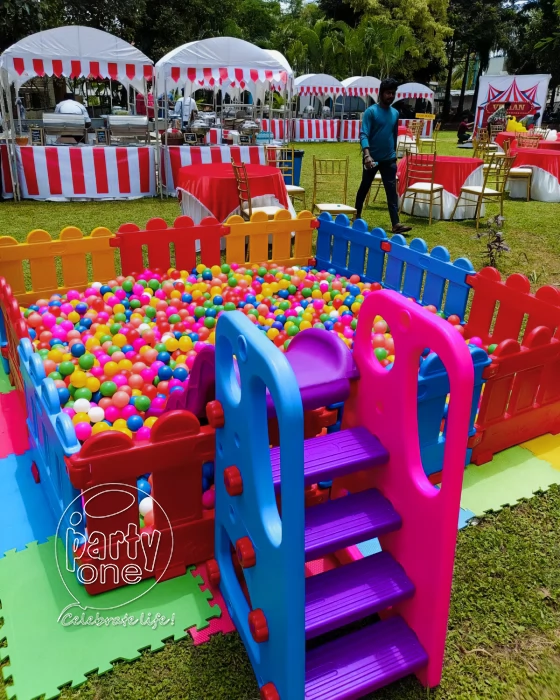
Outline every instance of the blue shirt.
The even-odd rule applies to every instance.
[[[377,104],[374,104],[365,111],[363,116],[360,134],[360,141],[362,149],[369,148],[370,154],[375,162],[386,161],[396,160],[396,146],[398,131],[398,126],[399,112],[393,107],[385,108],[381,107]]]

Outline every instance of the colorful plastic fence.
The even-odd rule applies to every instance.
[[[370,232],[365,221],[359,218],[351,226],[348,217],[340,213],[334,222],[330,214],[324,213],[319,216],[319,226],[316,250],[316,265],[319,269],[332,270],[344,276],[359,275],[362,281],[381,283],[385,288],[394,290],[414,299],[424,305],[433,305],[448,315],[455,314],[464,319],[470,288],[465,278],[475,272],[469,259],[460,258],[452,263],[446,247],[438,246],[428,252],[427,244],[421,239],[414,239],[408,244],[403,236],[398,234],[389,239],[383,229],[375,228]]]
[[[486,383],[476,424],[476,435],[470,439],[473,463],[482,464],[491,460],[495,453],[548,432],[555,434],[560,432],[560,290],[546,285],[531,295],[529,280],[521,274],[513,274],[503,283],[498,270],[486,268],[477,274],[468,277],[468,283],[475,289],[465,335],[469,337],[478,336],[486,343],[499,345],[491,357],[492,363],[484,372]]]

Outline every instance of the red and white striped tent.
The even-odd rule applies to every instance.
[[[428,87],[419,83],[407,83],[400,86],[399,87],[396,93],[395,102],[405,99],[415,99],[422,98],[428,100],[433,106],[434,102],[434,92]]]
[[[306,74],[295,79],[294,84],[294,90],[296,95],[303,96],[330,96],[334,97],[345,94],[345,90],[343,84],[338,80],[332,76],[325,74]]]
[[[218,37],[187,43],[171,51],[156,63],[156,79],[160,91],[192,83],[192,92],[200,88],[229,87],[247,89],[254,83],[266,83],[287,87],[292,75],[286,68],[287,61],[281,62],[275,55],[248,42],[232,37]]]
[[[153,62],[139,50],[127,42],[108,33],[94,28],[81,26],[64,26],[36,33],[21,40],[6,50],[0,57],[0,71],[5,88],[10,84],[14,84],[16,89],[32,78],[39,76],[49,76],[73,78],[110,78],[126,85],[132,85],[138,92],[145,92],[144,81],[152,78]]]
[[[379,91],[380,80],[372,76],[353,76],[342,81],[342,83],[348,96],[359,97],[365,98],[370,97],[376,102]]]

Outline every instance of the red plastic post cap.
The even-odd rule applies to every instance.
[[[255,609],[249,613],[248,618],[249,625],[252,637],[256,643],[262,643],[268,641],[269,637],[269,632],[265,615],[261,609]]]
[[[206,408],[206,412],[209,423],[212,428],[216,429],[224,427],[225,421],[223,409],[219,401],[214,400],[208,403]]]
[[[221,580],[221,576],[220,569],[218,563],[215,559],[210,559],[206,564],[207,573],[210,583],[214,586],[218,586]]]
[[[240,496],[243,492],[243,483],[240,471],[237,466],[229,466],[224,471],[224,482],[227,493],[231,496]]]
[[[280,696],[273,683],[268,683],[260,688],[260,700],[280,700]]]
[[[239,562],[244,569],[253,567],[256,563],[256,554],[252,542],[249,537],[246,536],[236,541],[236,551]]]

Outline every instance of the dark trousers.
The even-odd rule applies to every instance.
[[[357,210],[357,218],[361,217],[364,202],[374,180],[376,173],[380,173],[386,194],[388,209],[393,227],[399,223],[397,186],[396,181],[397,165],[396,161],[384,161],[376,164],[373,168],[369,169],[363,168],[362,180],[357,193],[355,207]]]
[[[459,144],[463,144],[467,142],[471,137],[471,133],[469,132],[463,132],[462,134],[458,135],[458,142]]]

